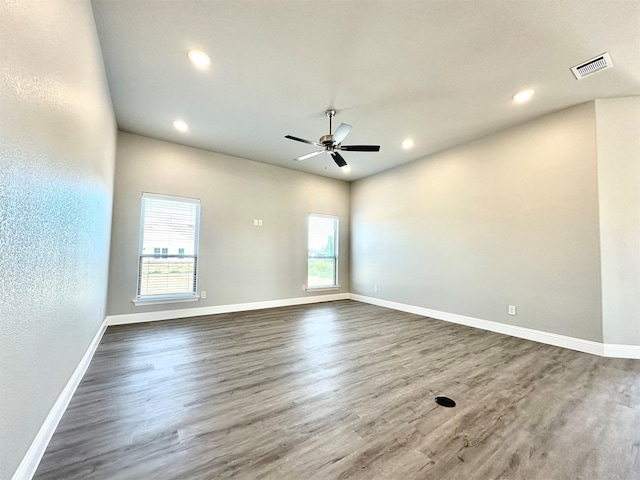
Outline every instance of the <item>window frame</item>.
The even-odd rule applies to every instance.
[[[307,265],[306,286],[306,290],[316,291],[321,290],[336,289],[340,288],[339,281],[339,222],[339,215],[323,214],[310,212],[307,218]],[[311,234],[310,228],[312,218],[321,218],[332,219],[334,222],[334,238],[333,255],[331,256],[316,255],[312,256],[309,255]],[[332,259],[334,265],[333,280],[333,284],[327,285],[309,285],[309,261],[313,259]]]
[[[133,302],[136,305],[147,305],[165,303],[171,303],[195,301],[199,300],[198,287],[198,271],[199,243],[201,203],[199,199],[161,194],[143,192],[141,202],[140,228],[138,250],[138,263],[136,277],[136,292]],[[159,254],[156,247],[152,253],[143,253],[144,240],[145,234],[145,219],[146,199],[178,203],[187,203],[195,206],[195,214],[193,248],[193,254],[169,254],[168,247],[161,247]],[[154,259],[161,258],[168,259],[173,257],[183,259],[193,258],[193,287],[192,291],[186,292],[141,295],[143,259],[148,258]],[[167,253],[163,252],[167,249]]]

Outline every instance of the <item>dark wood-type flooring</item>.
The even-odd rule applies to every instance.
[[[35,479],[302,479],[388,479],[479,480],[492,479],[563,480],[640,480],[640,361],[603,358],[352,301],[326,303],[114,327],[109,327],[39,466]],[[458,402],[455,408],[438,407],[433,398],[444,394]]]

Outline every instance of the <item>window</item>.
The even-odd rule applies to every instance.
[[[325,215],[314,214],[310,214],[308,228],[308,272],[307,289],[334,287],[338,287],[338,241],[338,217]]]
[[[143,193],[142,201],[138,275],[136,302],[158,302],[197,299],[197,270],[200,204],[199,200]]]

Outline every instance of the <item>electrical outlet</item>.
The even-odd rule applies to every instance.
[[[306,286],[304,283],[302,286],[302,291],[306,291]]]
[[[207,292],[206,291],[202,291],[200,297],[203,299],[205,299],[207,295]]]
[[[508,314],[511,315],[517,315],[516,306],[514,305],[509,305],[508,308]]]
[[[378,286],[376,283],[373,287],[374,292],[378,292]]]
[[[261,227],[263,226],[263,221],[264,220],[260,219],[258,221],[258,226]]]

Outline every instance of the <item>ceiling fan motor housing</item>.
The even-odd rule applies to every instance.
[[[319,143],[326,145],[331,145],[333,142],[333,135],[325,135],[320,138]]]

